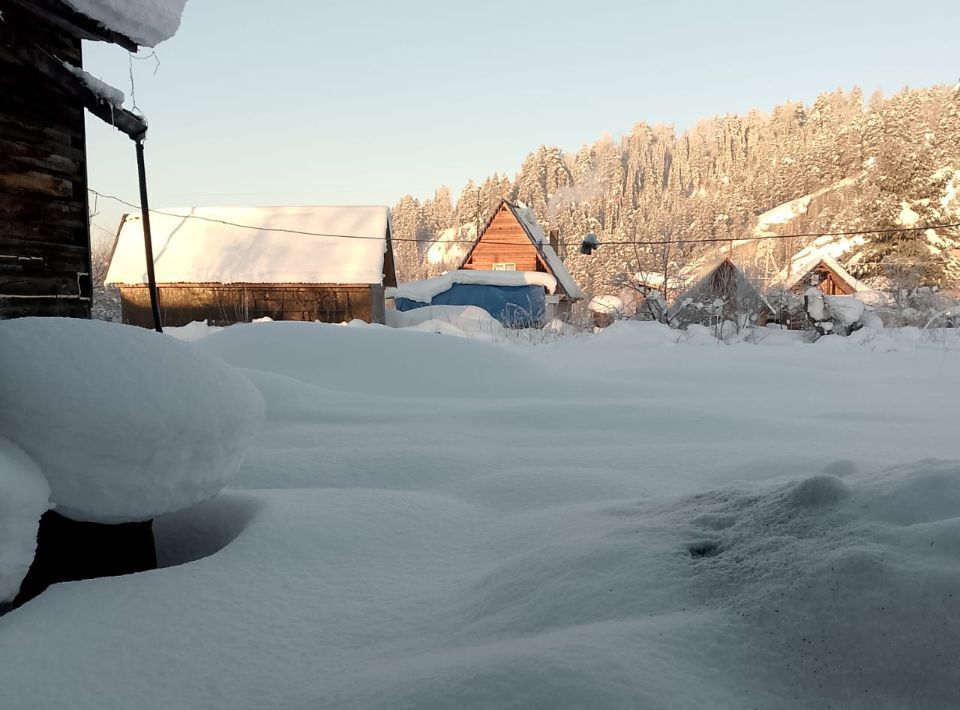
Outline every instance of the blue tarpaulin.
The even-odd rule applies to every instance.
[[[524,327],[542,324],[545,314],[545,292],[543,287],[538,285],[508,286],[481,284],[454,284],[451,288],[434,296],[430,304],[401,297],[396,298],[395,303],[398,311],[407,311],[430,305],[470,305],[480,307],[505,325],[513,327]]]

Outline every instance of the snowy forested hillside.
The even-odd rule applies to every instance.
[[[767,114],[759,112],[710,118],[678,136],[671,126],[638,124],[618,141],[607,136],[573,153],[542,145],[527,156],[514,180],[498,174],[468,185],[455,202],[446,187],[422,203],[407,195],[394,207],[396,235],[421,240],[397,245],[402,279],[432,274],[448,266],[426,258],[432,240],[452,226],[477,224],[503,195],[534,207],[541,222],[560,231],[565,259],[587,292],[598,292],[621,276],[647,268],[663,254],[659,247],[609,247],[588,258],[578,255],[576,242],[589,231],[608,241],[649,240],[736,239],[755,234],[758,229],[775,234],[838,231],[960,221],[960,87],[909,88],[887,98],[877,93],[867,101],[859,89],[822,94],[812,105],[788,101]],[[888,276],[900,256],[918,265],[925,282],[952,285],[960,275],[960,231],[953,229],[925,235],[868,235],[840,258],[856,276],[868,279]],[[773,240],[745,257],[761,279],[782,269],[789,254],[805,246],[806,240]],[[717,245],[677,245],[669,256],[675,267],[683,266]],[[787,217],[761,224],[759,216],[799,198],[802,206]]]

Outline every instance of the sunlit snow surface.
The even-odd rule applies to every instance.
[[[863,332],[809,344],[773,330],[758,344],[719,345],[699,329],[686,336],[653,324],[619,323],[599,334],[534,345],[521,339],[465,338],[372,326],[266,323],[226,328],[191,344],[244,369],[267,399],[267,420],[233,486],[216,499],[156,521],[161,560],[172,567],[140,575],[61,585],[0,620],[0,685],[3,708],[704,708],[952,708],[960,705],[960,473],[955,424],[960,418],[958,336]]]

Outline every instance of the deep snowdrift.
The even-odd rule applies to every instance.
[[[535,348],[388,329],[277,323],[228,328],[191,344],[245,368],[267,400],[267,421],[233,485],[217,499],[157,520],[159,556],[168,564],[198,560],[145,574],[57,586],[0,621],[0,678],[4,708],[68,707],[407,708],[842,708],[846,709],[957,708],[960,698],[960,469],[950,423],[960,416],[957,378],[960,350],[907,332],[896,338],[868,333],[804,344],[773,330],[758,344],[719,345],[696,330],[686,338],[653,324],[618,323],[601,334]]]
[[[75,519],[109,523],[142,520],[191,505],[216,494],[238,467],[249,441],[262,424],[264,399],[245,377],[218,359],[174,339],[130,326],[72,319],[36,318],[0,321],[0,433],[31,455],[50,483],[58,512]]]

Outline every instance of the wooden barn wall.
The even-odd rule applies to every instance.
[[[60,34],[23,19],[18,10],[3,3],[3,20],[0,24],[0,201],[0,318],[34,315],[90,317],[91,293],[84,117],[83,108],[68,102],[17,59],[13,42],[29,40],[73,64],[81,64],[81,47],[79,39]]]
[[[383,288],[379,286],[301,285],[250,284],[246,285],[196,284],[158,285],[161,316],[164,325],[174,327],[205,320],[214,325],[227,325],[267,317],[277,320],[339,322],[359,319],[369,322],[383,322]],[[124,323],[147,328],[153,328],[152,314],[147,286],[120,286],[122,319]]]
[[[481,236],[463,269],[491,270],[494,263],[516,263],[516,271],[545,271],[539,258],[537,250],[517,220],[508,208],[502,207]]]

